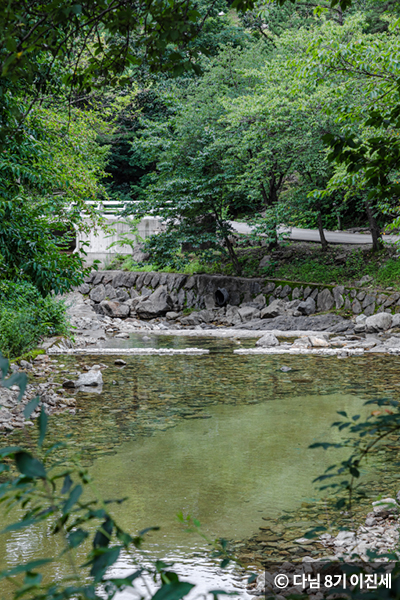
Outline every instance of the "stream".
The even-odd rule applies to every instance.
[[[249,356],[232,354],[236,342],[228,340],[157,337],[162,347],[206,347],[211,354],[198,356],[124,356],[125,367],[114,366],[115,357],[67,356],[55,357],[62,371],[56,380],[71,378],[86,365],[102,362],[109,367],[103,370],[104,385],[100,394],[95,391],[75,394],[78,410],[76,415],[65,413],[50,420],[48,444],[71,433],[68,448],[59,452],[67,461],[73,452],[88,467],[103,498],[129,497],[127,501],[113,510],[122,526],[132,533],[149,526],[159,526],[160,530],[149,534],[143,559],[157,557],[172,561],[184,578],[198,585],[195,595],[217,588],[239,592],[241,598],[251,598],[242,587],[247,574],[235,567],[222,571],[209,555],[207,544],[197,533],[187,533],[175,517],[180,511],[199,520],[204,534],[212,539],[223,537],[237,543],[257,532],[264,519],[275,520],[321,498],[311,481],[334,462],[348,455],[344,449],[334,451],[310,450],[307,446],[316,441],[340,441],[337,430],[330,427],[339,410],[366,416],[373,409],[362,406],[366,400],[383,396],[399,399],[398,358],[373,355],[343,359],[320,356]],[[0,549],[0,568],[10,568],[38,556],[41,550],[52,556],[57,550],[57,541],[39,527],[7,534]],[[122,556],[114,572],[132,572],[132,557]],[[48,566],[48,578],[56,578],[68,568],[62,564]],[[120,346],[147,343],[133,338],[119,341]],[[377,465],[369,465],[363,476],[373,478]],[[0,597],[9,600],[10,588],[3,587]],[[18,441],[19,432],[8,439]],[[282,366],[291,367],[289,372],[281,371]]]

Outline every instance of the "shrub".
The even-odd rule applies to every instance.
[[[29,283],[25,282],[18,283],[9,281],[0,281],[0,350],[7,358],[16,357],[30,350],[36,346],[42,336],[61,335],[69,334],[64,303],[51,296],[42,297],[36,287]]]
[[[0,283],[0,307],[7,305],[12,305],[25,303],[29,304],[33,304],[40,301],[41,296],[37,288],[32,284],[26,281],[18,282],[7,280],[2,280]]]

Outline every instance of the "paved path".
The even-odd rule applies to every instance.
[[[370,234],[337,232],[325,231],[325,236],[328,243],[337,244],[352,244],[356,245],[365,244],[372,244],[372,237]],[[286,228],[282,227],[277,230],[280,234],[288,230],[289,234],[288,239],[299,241],[320,242],[319,230],[294,228]],[[251,233],[252,227],[245,223],[232,221],[231,224],[238,233]],[[393,243],[400,241],[400,235],[385,235],[383,238],[385,242],[394,244]]]

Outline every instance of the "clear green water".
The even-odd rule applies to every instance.
[[[75,415],[62,415],[52,420],[49,436],[49,443],[72,432],[71,449],[64,452],[67,459],[70,451],[80,452],[104,497],[130,497],[116,512],[125,529],[134,531],[157,524],[162,530],[151,534],[146,548],[149,555],[167,558],[176,561],[180,570],[204,589],[219,586],[232,590],[237,583],[235,573],[221,574],[205,553],[205,543],[197,535],[185,533],[174,517],[179,510],[199,519],[207,536],[238,540],[249,537],[257,531],[264,518],[278,517],[284,511],[296,510],[303,503],[319,496],[310,482],[341,455],[307,449],[311,442],[336,439],[330,425],[339,409],[351,414],[362,413],[364,401],[375,397],[390,396],[399,400],[398,357],[357,357],[341,360],[334,357],[297,356],[237,356],[232,354],[233,343],[224,341],[202,341],[216,351],[207,356],[124,357],[128,365],[118,369],[110,357],[103,361],[110,366],[103,373],[104,383],[102,395],[93,393],[76,395],[80,411]],[[0,547],[0,567],[11,566],[32,558],[43,548],[51,555],[56,551],[55,542],[41,529],[9,534]],[[99,357],[60,357],[58,361],[71,370],[99,362]],[[118,566],[119,570],[131,569],[131,559],[124,557]],[[67,567],[61,565],[48,571],[49,578],[55,577]],[[285,364],[293,370],[284,374],[279,368]]]

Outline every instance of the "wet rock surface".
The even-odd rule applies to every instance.
[[[296,317],[288,315],[272,318],[267,320],[263,319],[257,320],[245,325],[243,324],[237,325],[237,329],[241,329],[246,328],[254,330],[280,330],[284,331],[295,330],[308,330],[321,331],[328,330],[332,332],[352,332],[354,329],[354,323],[337,315],[331,314],[323,315],[301,316]]]
[[[256,342],[256,346],[263,347],[270,347],[279,346],[280,342],[279,341],[275,335],[271,333],[267,333],[261,338]]]
[[[263,593],[275,597],[285,597],[292,594],[306,594],[314,598],[314,594],[318,592],[318,598],[331,597],[334,590],[331,585],[324,585],[326,575],[336,574],[336,581],[343,582],[342,573],[347,570],[342,567],[346,563],[355,567],[354,572],[357,573],[357,568],[364,566],[367,572],[374,573],[379,567],[383,574],[390,573],[394,566],[393,555],[399,556],[398,548],[399,534],[399,507],[394,499],[388,498],[372,503],[373,511],[368,514],[364,523],[351,529],[347,527],[335,533],[324,533],[316,537],[301,537],[288,542],[285,530],[282,526],[260,527],[260,533],[251,540],[259,544],[258,552],[262,552],[263,546],[270,550],[274,545],[279,554],[283,552],[286,556],[276,556],[264,561],[265,571],[258,576],[255,582],[248,586],[248,591],[256,593],[254,599]],[[286,586],[277,585],[282,574],[284,575],[284,583],[288,582]],[[351,584],[347,573],[347,587],[356,587]]]
[[[0,387],[0,435],[12,432],[18,429],[33,425],[33,421],[39,416],[42,406],[48,415],[58,414],[64,411],[75,414],[76,399],[69,396],[67,391],[60,384],[54,382],[54,376],[60,372],[57,360],[52,360],[46,355],[39,355],[31,362],[22,360],[20,365],[11,364],[11,369],[14,373],[26,371],[30,379],[22,399],[18,402],[19,388],[16,384],[10,388]],[[24,415],[24,410],[29,401],[37,396],[41,398],[38,406],[27,420]],[[34,379],[38,380],[37,384]]]
[[[102,386],[103,382],[102,374],[100,370],[100,367],[96,365],[96,366],[92,367],[88,372],[80,374],[76,382],[74,382],[76,387],[78,388],[82,386]]]

